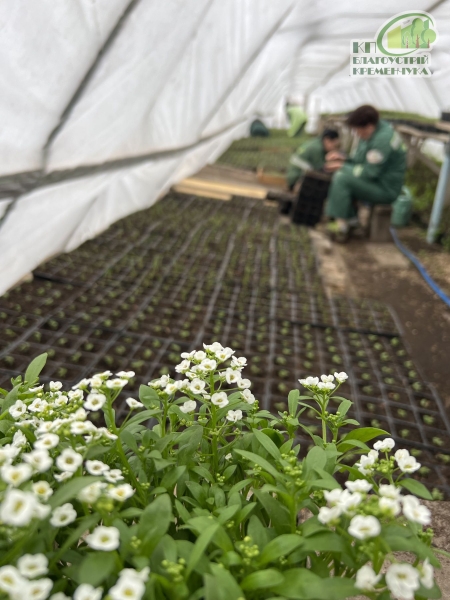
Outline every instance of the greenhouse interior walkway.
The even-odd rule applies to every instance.
[[[104,233],[70,253],[57,256],[36,269],[33,281],[18,286],[0,299],[0,387],[7,387],[12,376],[22,373],[32,358],[43,352],[49,353],[43,381],[58,380],[70,385],[101,370],[133,370],[136,374],[129,392],[136,395],[139,385],[170,371],[179,360],[179,353],[218,340],[248,358],[252,390],[263,408],[285,411],[288,393],[304,376],[345,370],[351,378],[341,393],[354,401],[353,416],[365,426],[383,427],[421,458],[420,478],[436,490],[448,494],[449,457],[442,450],[449,447],[450,431],[444,408],[434,389],[422,378],[418,365],[413,364],[392,311],[383,303],[327,294],[317,267],[317,259],[308,230],[280,220],[274,203],[235,196],[230,202],[171,192],[152,207],[117,222]],[[314,425],[314,414],[304,413],[305,423]]]

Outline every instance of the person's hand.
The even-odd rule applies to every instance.
[[[335,161],[330,161],[326,162],[324,166],[324,170],[327,172],[334,172],[338,170],[343,166],[344,162],[343,160],[333,160]]]
[[[338,161],[336,160],[344,161],[346,158],[345,154],[335,150],[333,150],[326,154],[325,159],[327,162],[330,161]]]

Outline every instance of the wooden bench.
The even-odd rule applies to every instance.
[[[392,242],[392,237],[390,232],[392,209],[392,204],[387,205],[377,205],[369,207],[365,206],[360,206],[358,212],[358,216],[367,237],[371,242],[381,243]]]

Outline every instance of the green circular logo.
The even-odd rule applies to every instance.
[[[430,49],[432,43],[436,41],[437,37],[434,20],[428,13],[421,12],[401,13],[397,15],[389,21],[379,30],[376,41],[379,51],[388,56],[404,56]],[[412,18],[412,22],[402,27],[401,21]]]

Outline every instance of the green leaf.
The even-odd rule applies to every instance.
[[[150,555],[156,546],[168,530],[170,525],[173,520],[172,509],[170,498],[166,493],[159,496],[146,507],[141,517],[138,530],[139,538],[143,541],[139,551],[143,554]]]
[[[252,573],[246,577],[241,583],[242,590],[247,591],[251,591],[261,589],[268,589],[280,585],[284,582],[284,578],[281,572],[275,569],[267,569]]]
[[[350,400],[344,399],[340,404],[337,409],[337,412],[339,412],[341,417],[346,415],[348,411],[351,407],[353,403]]]
[[[78,576],[80,583],[88,583],[95,587],[104,581],[112,572],[115,566],[116,556],[116,552],[95,552],[87,555],[80,565]]]
[[[269,454],[276,460],[281,460],[281,455],[280,451],[273,441],[266,435],[262,432],[254,428],[253,433],[258,441]]]
[[[370,427],[360,428],[353,430],[346,435],[341,441],[338,446],[338,450],[341,452],[344,452],[351,448],[351,446],[347,447],[345,442],[352,440],[358,440],[362,442],[367,442],[378,436],[385,435],[389,435],[389,433],[382,429]]]
[[[80,538],[85,532],[89,530],[101,520],[100,514],[96,513],[89,515],[81,519],[77,528],[73,530],[70,530],[70,534],[67,538],[64,543],[53,556],[51,560],[51,564],[56,564],[60,558],[73,544],[77,544]]]
[[[400,481],[401,486],[405,488],[413,494],[419,497],[427,500],[431,500],[433,499],[430,493],[426,487],[420,482],[414,479],[410,478],[406,478]]]
[[[271,521],[272,527],[274,527],[278,534],[288,533],[291,529],[290,518],[290,514],[286,507],[270,494],[255,489],[255,495],[267,513]]]
[[[173,491],[174,487],[178,480],[184,473],[186,470],[186,466],[182,465],[184,466],[179,466],[168,470],[168,471],[164,476],[160,484],[160,486],[166,489],[171,492]]]
[[[204,576],[205,591],[204,598],[206,600],[242,600],[244,596],[243,592],[230,572],[225,569],[220,565],[211,562],[210,567],[212,575],[206,574]]]
[[[126,446],[136,454],[138,454],[139,451],[137,443],[135,438],[132,434],[131,432],[126,429],[120,433],[120,438],[126,445]]]
[[[67,502],[77,496],[78,493],[87,486],[97,481],[101,481],[101,478],[94,476],[86,476],[82,477],[77,477],[71,480],[58,489],[53,496],[49,499],[48,503],[53,509]]]
[[[294,389],[290,392],[288,396],[288,407],[290,416],[294,417],[296,416],[299,400],[300,394],[299,390]]]
[[[4,413],[15,403],[18,398],[18,394],[20,386],[20,384],[16,386],[7,394],[7,395],[3,401],[2,404],[2,413]]]
[[[47,353],[43,353],[35,358],[30,364],[26,370],[24,379],[27,384],[32,384],[36,381],[38,377],[45,365],[48,357]]]
[[[269,542],[264,548],[260,556],[260,564],[265,565],[278,559],[283,556],[287,556],[291,552],[304,544],[304,538],[296,534],[285,534],[278,536]]]
[[[188,577],[202,557],[206,551],[207,547],[211,542],[220,525],[217,521],[205,529],[197,539],[192,550],[186,569],[186,577]]]
[[[139,399],[144,405],[147,409],[153,409],[160,406],[160,400],[158,395],[156,391],[152,388],[148,386],[141,385],[139,389]]]
[[[327,457],[326,453],[322,448],[315,446],[308,453],[305,459],[304,463],[308,471],[310,471],[318,468],[323,469],[327,462]]]
[[[325,578],[323,579],[306,569],[292,569],[284,572],[285,580],[281,585],[274,586],[273,590],[277,593],[289,599],[300,600],[316,600],[320,599],[333,600],[344,600],[358,593],[351,580],[342,578]]]
[[[279,479],[280,475],[276,469],[266,460],[256,454],[244,450],[240,450],[236,449],[235,452],[239,454],[248,460],[258,465],[262,468],[268,473],[272,475],[274,478]]]

